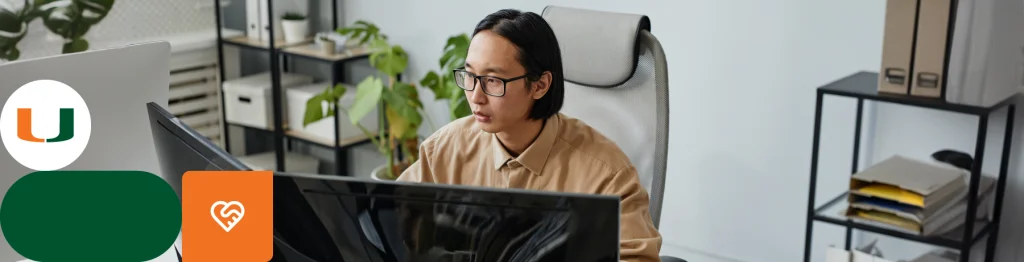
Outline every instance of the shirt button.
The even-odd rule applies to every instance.
[[[510,167],[516,168],[519,167],[519,162],[518,162],[514,160],[511,161],[509,161],[508,164]]]

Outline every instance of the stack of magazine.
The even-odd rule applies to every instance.
[[[925,236],[941,235],[959,228],[965,221],[967,202],[969,172],[949,165],[925,162],[901,156],[894,156],[854,175],[851,180],[848,198],[849,208],[843,212],[846,216],[859,222],[907,233]],[[979,187],[979,204],[976,219],[984,219],[991,205],[990,201],[994,186],[995,179],[983,175]]]

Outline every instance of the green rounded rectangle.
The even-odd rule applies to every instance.
[[[181,203],[173,189],[161,178],[150,173],[139,171],[46,171],[31,173],[19,179],[7,192],[0,207],[0,228],[11,247],[22,256],[35,261],[144,261],[153,259],[165,252],[175,242],[181,227]]]

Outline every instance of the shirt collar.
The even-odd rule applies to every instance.
[[[535,175],[540,175],[547,161],[558,134],[560,121],[560,115],[556,115],[547,119],[540,133],[533,143],[521,154],[515,159]],[[507,162],[512,159],[511,155],[507,152],[499,140],[496,134],[491,134],[492,148],[495,170],[499,169]]]

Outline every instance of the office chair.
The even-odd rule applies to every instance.
[[[655,227],[659,227],[664,191],[667,155],[668,127],[668,79],[666,57],[660,44],[650,31],[650,19],[644,15],[607,12],[548,5],[541,14],[553,29],[560,45],[565,77],[565,100],[562,111],[566,115],[583,121],[613,141],[625,152],[637,169],[642,184],[650,196],[650,211]],[[665,262],[686,262],[677,258],[661,257]]]

